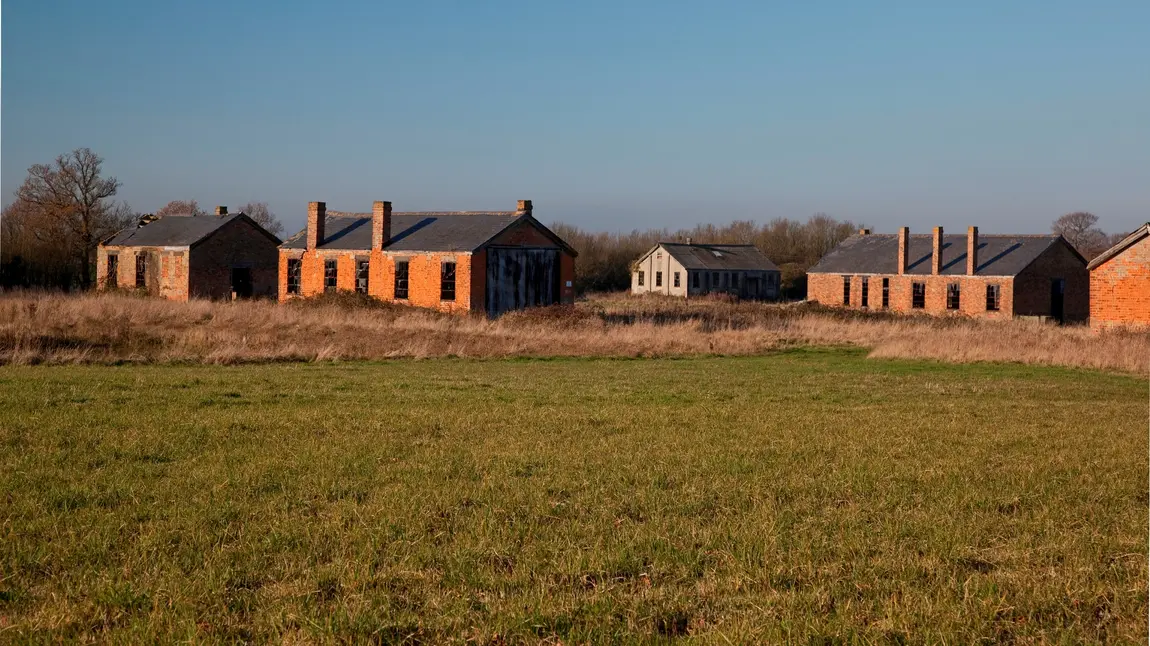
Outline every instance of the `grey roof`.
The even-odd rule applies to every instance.
[[[530,217],[512,212],[393,212],[391,225],[392,239],[384,248],[388,251],[474,251],[521,218]],[[371,242],[372,218],[371,213],[345,213],[328,211],[325,223],[325,239],[318,247],[322,249],[353,250],[369,250]],[[306,227],[280,246],[285,249],[306,249]]]
[[[1140,227],[1109,249],[1090,261],[1088,268],[1092,270],[1119,254],[1142,239],[1150,235],[1150,221]]]
[[[657,245],[662,247],[687,270],[699,269],[706,270],[778,271],[777,266],[759,250],[752,245],[718,244],[693,244],[662,242]]]
[[[808,273],[863,274],[898,274],[898,234],[858,234],[847,239],[821,259]],[[1012,276],[1019,274],[1039,256],[1062,238],[1058,235],[1004,235],[982,234],[979,239],[977,275]],[[944,235],[943,242],[941,275],[964,275],[966,271],[967,238],[966,234]],[[930,275],[933,240],[933,234],[910,235],[907,273],[913,275]]]
[[[103,243],[109,246],[190,246],[203,239],[225,225],[241,217],[247,219],[242,212],[221,217],[212,215],[192,216],[167,215],[140,227],[134,225],[117,233]]]

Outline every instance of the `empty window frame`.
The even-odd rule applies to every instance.
[[[863,276],[861,279],[861,287],[860,306],[865,308],[869,306],[869,277]]]
[[[456,297],[456,263],[452,261],[441,263],[441,301],[454,301]]]
[[[662,285],[662,273],[661,271],[657,271],[655,275],[655,287],[661,287]]]
[[[638,286],[642,287],[643,285],[644,287],[645,279],[645,272],[641,270],[639,271],[638,272]]]
[[[287,259],[287,294],[301,294],[302,259]]]
[[[138,288],[146,288],[147,284],[148,257],[147,253],[138,253],[135,258],[136,267],[135,278],[135,286]]]
[[[360,293],[368,294],[369,278],[370,264],[368,259],[356,259],[356,291]]]
[[[673,286],[678,289],[681,285],[680,278],[680,272],[675,271],[673,275]]]
[[[324,264],[324,292],[335,292],[337,289],[338,263],[338,259],[325,259]]]
[[[1000,307],[1000,286],[996,284],[990,284],[986,286],[986,311],[999,311]]]
[[[110,288],[116,288],[118,285],[118,255],[112,254],[107,255],[107,271],[105,279],[105,285]]]
[[[699,289],[700,285],[700,276],[701,272],[691,272],[691,278],[692,288]]]
[[[735,272],[730,272],[730,285],[732,289],[737,289],[739,281],[739,274]]]
[[[912,284],[912,308],[917,309],[921,309],[925,308],[926,283],[916,282]]]
[[[882,278],[882,284],[881,307],[886,310],[889,306],[890,284],[889,278]]]
[[[851,276],[842,276],[843,287],[842,296],[842,304],[848,306],[850,305],[851,283]]]
[[[408,299],[409,274],[409,260],[397,260],[395,264],[395,299]]]
[[[961,293],[959,283],[949,283],[947,286],[947,310],[956,310],[960,309]]]

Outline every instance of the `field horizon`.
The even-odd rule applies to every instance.
[[[638,360],[590,358],[293,363],[236,365],[0,366],[0,481],[6,494],[0,534],[0,638],[11,641],[484,643],[1000,643],[1145,643],[1147,636],[1147,392],[1144,378],[1069,368],[868,358],[867,350],[794,348],[754,357],[688,357]]]

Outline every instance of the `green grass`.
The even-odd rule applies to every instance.
[[[1005,365],[954,366],[921,362],[867,360],[860,352],[803,350],[763,357],[667,360],[417,361],[374,364],[0,368],[0,641],[292,641],[633,643],[686,639],[706,643],[1147,642],[1147,381],[1084,371]]]

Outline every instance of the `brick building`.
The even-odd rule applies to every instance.
[[[522,199],[515,211],[491,212],[393,212],[391,202],[375,201],[372,213],[350,213],[327,211],[325,202],[309,202],[307,227],[280,246],[279,295],[281,300],[343,290],[362,292],[384,300],[441,310],[483,312],[492,317],[513,309],[574,302],[574,260],[577,252],[532,216],[532,202]]]
[[[936,227],[931,235],[911,235],[905,226],[896,235],[873,234],[865,229],[844,241],[808,271],[808,299],[829,305],[936,314],[960,314],[993,318],[1034,317],[1064,321],[1085,321],[1089,313],[1089,279],[1085,260],[1059,235],[979,235],[977,227],[970,227],[966,235],[944,235],[942,227]]]
[[[1090,326],[1098,329],[1117,326],[1150,328],[1150,223],[1147,223],[1089,263],[1090,281]]]
[[[742,298],[761,299],[776,299],[779,293],[780,271],[762,252],[752,245],[704,244],[692,244],[689,240],[685,243],[660,242],[632,265],[632,294],[655,293],[678,296],[712,293],[734,294]]]
[[[217,207],[215,215],[187,216],[173,215],[142,221],[137,225],[119,232],[101,243],[97,250],[97,285],[99,289],[122,288],[147,290],[150,294],[181,301],[196,298],[222,299],[275,296],[277,280],[277,248],[281,241],[243,213],[227,214],[227,207]]]

